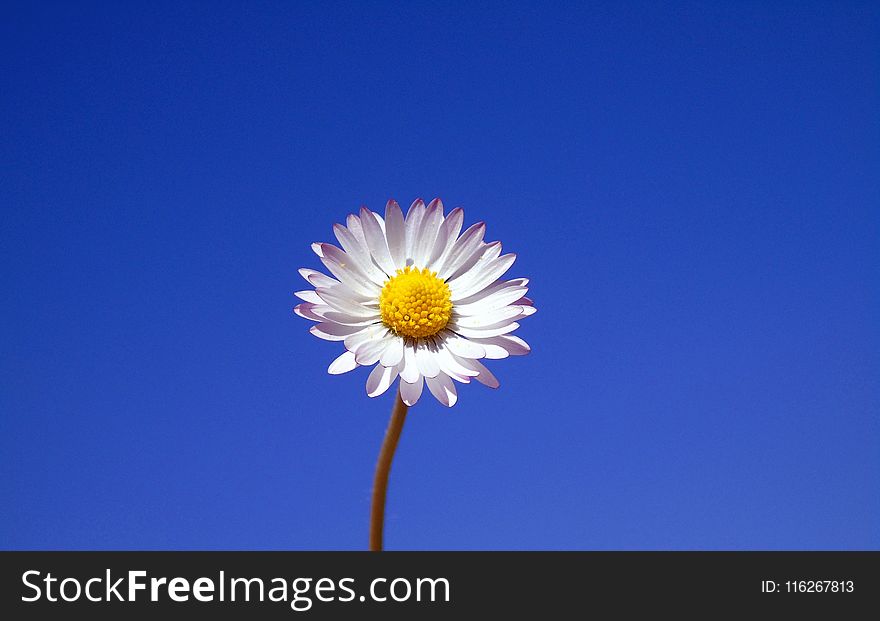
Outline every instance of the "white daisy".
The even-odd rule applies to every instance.
[[[453,380],[467,384],[472,378],[495,389],[500,383],[479,360],[526,354],[531,350],[526,342],[511,333],[519,327],[517,321],[536,312],[531,300],[526,297],[528,279],[499,280],[515,261],[515,254],[501,255],[501,242],[484,243],[485,224],[480,222],[461,232],[464,211],[458,207],[444,217],[443,203],[437,198],[426,207],[420,198],[413,203],[405,217],[396,201],[388,201],[384,217],[365,208],[347,217],[346,226],[334,224],[334,233],[342,248],[322,242],[311,246],[334,278],[306,267],[298,271],[315,289],[295,293],[304,301],[293,310],[300,316],[318,323],[309,330],[317,337],[331,341],[342,341],[347,350],[329,365],[329,374],[341,374],[362,366],[374,366],[365,384],[369,397],[381,396],[400,376],[400,396],[407,406],[417,403],[425,384],[438,401],[451,408],[458,398]]]

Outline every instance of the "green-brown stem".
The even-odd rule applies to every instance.
[[[408,409],[408,405],[404,404],[398,391],[375,471],[371,510],[370,529],[370,551],[379,551],[383,550],[383,539],[384,517],[388,480],[393,458],[402,430]]]

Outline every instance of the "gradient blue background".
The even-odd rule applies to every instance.
[[[5,5],[0,23],[0,187],[3,303],[0,307],[0,549],[364,549],[372,474],[392,398],[367,399],[364,370],[333,378],[324,371],[340,348],[309,335],[308,322],[291,314],[300,266],[319,267],[308,244],[332,240],[331,225],[364,204],[379,210],[390,195],[406,206],[417,196],[465,207],[466,223],[487,220],[489,235],[520,256],[509,276],[528,276],[539,311],[519,331],[533,346],[533,355],[490,363],[503,387],[464,386],[451,412],[427,397],[411,411],[391,478],[386,545],[396,549],[880,549],[880,14],[875,3],[799,2],[527,4],[249,3]]]

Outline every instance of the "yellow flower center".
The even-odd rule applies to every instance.
[[[389,279],[382,289],[379,301],[381,316],[385,325],[399,335],[414,338],[422,338],[432,336],[444,328],[450,319],[452,310],[451,293],[447,284],[426,268],[421,269],[405,267]]]

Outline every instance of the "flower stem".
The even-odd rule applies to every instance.
[[[408,409],[408,406],[404,404],[398,391],[377,463],[375,473],[372,500],[370,526],[370,551],[379,551],[383,550],[383,539],[384,517],[388,479],[394,455],[402,430]]]

